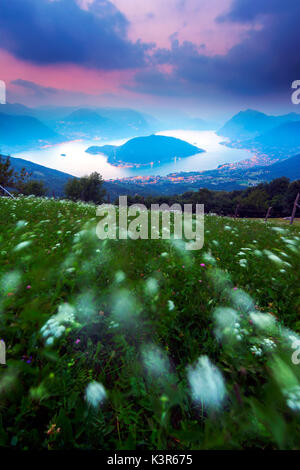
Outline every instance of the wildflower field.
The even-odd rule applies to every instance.
[[[97,222],[95,205],[29,197],[13,199],[0,198],[0,337],[6,344],[7,365],[0,365],[0,446],[21,449],[167,449],[180,450],[203,449],[300,449],[300,242],[299,227],[255,220],[205,216],[205,244],[200,251],[187,251],[180,240],[98,240],[95,229]]]

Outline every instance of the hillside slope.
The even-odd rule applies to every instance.
[[[300,121],[300,114],[292,113],[280,116],[273,116],[267,115],[258,111],[252,110],[248,110],[239,112],[228,121],[225,124],[217,133],[218,135],[226,137],[233,141],[241,141],[258,137],[259,135],[269,131],[274,128],[288,122]]]
[[[6,149],[19,148],[25,148],[29,146],[50,142],[58,142],[64,140],[57,133],[34,117],[25,115],[11,115],[3,113],[0,113],[0,134],[1,150],[6,152]]]

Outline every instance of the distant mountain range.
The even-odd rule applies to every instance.
[[[113,165],[131,164],[136,165],[167,162],[170,161],[176,157],[183,158],[204,152],[205,151],[180,139],[164,136],[152,135],[150,136],[133,138],[120,146],[105,145],[100,147],[96,146],[88,148],[85,152],[92,154],[104,154],[108,156],[108,162]]]
[[[61,136],[34,117],[22,115],[13,115],[0,113],[0,136],[1,150],[4,151],[21,148],[29,147],[33,145],[40,145],[50,143],[59,142],[63,140]]]
[[[170,161],[176,157],[183,158],[205,151],[179,139],[158,135],[137,136],[161,125],[158,120],[147,115],[130,109],[112,108],[90,108],[60,107],[31,109],[19,104],[8,104],[0,106],[0,149],[4,154],[27,148],[34,148],[50,143],[56,143],[70,138],[91,136],[103,139],[130,135],[136,136],[120,146],[105,145],[88,148],[87,152],[96,155],[100,153],[107,155],[110,163],[117,166],[127,165],[138,166]],[[230,120],[217,133],[232,140],[225,144],[237,148],[251,149],[257,157],[255,166],[250,167],[242,163],[223,165],[218,169],[201,172],[178,173],[169,177],[153,177],[152,184],[142,181],[138,184],[133,180],[106,181],[104,185],[112,198],[120,194],[174,194],[203,187],[228,190],[236,189],[285,176],[293,180],[300,179],[300,115],[295,113],[278,116],[270,116],[250,109],[239,113]],[[17,171],[22,167],[33,173],[33,179],[43,180],[51,193],[53,190],[57,196],[62,196],[65,183],[71,175],[17,158],[11,158],[12,164]],[[188,123],[196,127],[206,127],[206,122],[192,118]],[[262,166],[265,162],[278,161],[271,165]],[[179,125],[180,121],[175,117],[173,122]]]
[[[300,121],[293,122],[287,122],[268,131],[251,140],[247,140],[242,143],[244,148],[247,148],[261,153],[265,153],[280,157],[293,154],[300,152]]]
[[[229,138],[230,140],[239,142],[255,138],[264,133],[266,133],[270,130],[289,122],[300,121],[300,114],[294,113],[278,116],[267,115],[261,112],[249,109],[245,111],[241,111],[230,119],[222,128],[217,131],[218,135]]]
[[[40,121],[57,134],[62,135],[66,141],[68,139],[80,138],[93,139],[97,138],[105,140],[110,139],[128,138],[151,134],[162,130],[169,129],[210,130],[216,128],[216,124],[207,122],[199,118],[191,118],[182,113],[175,113],[159,120],[146,113],[127,108],[89,107],[87,108],[71,106],[47,106],[35,108],[30,108],[21,104],[15,103],[8,103],[0,107],[1,113],[13,116],[25,116],[32,117]]]
[[[122,108],[86,108],[64,107],[42,108],[29,108],[23,105],[8,103],[0,106],[0,151],[9,153],[38,147],[48,143],[56,143],[79,138],[84,139],[97,139],[101,140],[127,138],[156,132],[159,128],[157,119],[130,109]]]
[[[51,123],[55,130],[68,138],[83,138],[107,140],[114,138],[119,138],[130,137],[146,133],[150,131],[156,130],[155,120],[148,119],[142,114],[132,110],[120,109],[92,109],[82,108],[74,111],[62,118]]]

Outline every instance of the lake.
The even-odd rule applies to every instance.
[[[240,161],[251,157],[252,153],[246,150],[228,148],[220,143],[226,139],[219,136],[213,131],[203,131],[172,130],[159,132],[156,134],[179,138],[205,150],[206,152],[182,159],[175,159],[169,163],[132,169],[115,167],[107,162],[107,157],[102,155],[91,155],[85,152],[88,147],[96,145],[100,146],[105,144],[118,145],[125,143],[128,139],[105,141],[72,141],[54,145],[45,148],[17,153],[12,156],[32,161],[32,162],[65,172],[75,176],[81,176],[96,171],[100,173],[105,179],[112,179],[131,176],[144,175],[159,175],[164,176],[170,173],[185,171],[200,171],[213,169],[222,164]]]

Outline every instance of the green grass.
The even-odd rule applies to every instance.
[[[293,343],[300,333],[299,306],[300,239],[299,228],[258,221],[205,216],[205,242],[202,251],[186,251],[180,242],[157,240],[98,240],[95,234],[96,221],[95,206],[31,197],[13,200],[0,197],[0,336],[7,345],[7,366],[0,366],[0,445],[20,449],[225,449],[294,449],[300,447],[300,365],[292,364]],[[93,380],[105,386],[106,398],[97,408],[85,398],[87,387]],[[202,356],[207,356],[216,367],[204,366],[193,374],[189,368]],[[222,374],[226,392],[224,398],[216,370]],[[51,330],[48,322],[51,318],[57,321]],[[239,320],[231,323],[232,315]],[[189,381],[192,375],[195,387]]]

